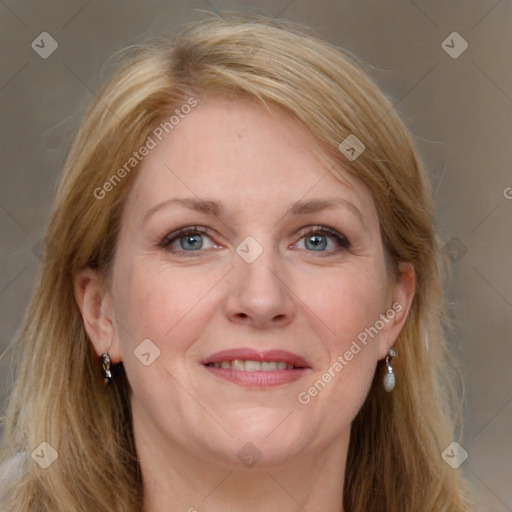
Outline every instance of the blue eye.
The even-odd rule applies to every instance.
[[[304,234],[301,240],[304,239],[306,248],[311,249],[312,252],[329,253],[340,251],[340,246],[344,249],[349,249],[351,245],[348,239],[333,229],[321,226],[311,228],[308,232]],[[338,246],[331,250],[324,250],[327,248],[329,239],[333,239]]]
[[[202,248],[203,244],[202,234],[193,234],[195,235],[190,235],[179,238],[180,245],[182,249],[187,250],[193,250]],[[190,244],[190,247],[186,247],[185,244]]]
[[[178,254],[190,253],[199,253],[203,249],[210,249],[214,247],[207,229],[194,226],[188,226],[165,236],[160,243],[161,247]],[[344,250],[349,249],[351,245],[348,239],[333,229],[323,226],[307,227],[308,231],[302,233],[300,241],[305,240],[305,246],[308,252],[324,253],[328,255]],[[328,250],[328,243],[329,239],[335,241],[335,247]],[[205,240],[210,240],[211,246],[205,246]],[[170,247],[177,242],[179,242],[179,247]]]
[[[311,245],[310,246],[314,250],[325,249],[327,245],[327,240],[325,236],[323,235],[313,234],[308,236],[304,238],[306,238],[306,248],[308,245],[308,241]]]
[[[204,242],[203,237],[207,236],[209,238],[206,230],[195,227],[186,227],[168,235],[163,239],[160,245],[165,249],[178,240],[180,248],[175,250],[175,252],[195,252],[198,250],[203,248]]]

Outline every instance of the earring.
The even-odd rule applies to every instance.
[[[383,380],[383,384],[386,391],[390,392],[394,389],[396,381],[395,376],[393,372],[393,368],[389,361],[390,361],[390,358],[397,356],[397,352],[390,348],[389,350],[389,354],[386,358],[385,362],[387,369],[386,373]]]
[[[101,371],[104,378],[105,384],[107,384],[111,381],[112,377],[111,366],[111,361],[109,355],[105,352],[101,357]]]

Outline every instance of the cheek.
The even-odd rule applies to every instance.
[[[199,334],[203,324],[195,317],[200,309],[202,302],[218,280],[217,273],[212,274],[198,268],[196,273],[193,269],[170,271],[159,265],[146,265],[140,262],[125,271],[117,289],[117,316],[120,326],[119,334],[123,353],[129,355],[144,339],[150,339],[161,351],[162,356],[175,354],[185,350]]]
[[[166,402],[166,408],[171,402],[175,410],[180,410],[181,404],[169,399],[169,389],[176,389],[176,377],[181,382],[186,382],[181,363],[188,348],[201,335],[204,325],[197,316],[200,311],[201,300],[213,285],[204,275],[202,279],[191,278],[190,272],[169,272],[159,266],[139,263],[126,269],[122,279],[118,280],[116,311],[118,326],[117,330],[123,364],[132,390],[148,412],[158,418],[162,413],[162,404]]]
[[[385,300],[386,282],[375,269],[358,269],[348,268],[336,273],[325,271],[325,276],[316,281],[316,286],[311,286],[311,282],[302,288],[298,294],[318,319],[318,323],[324,324],[329,347],[338,355],[348,349],[349,344],[368,328],[374,325],[383,311]],[[364,339],[364,334],[360,337]]]
[[[348,423],[356,415],[366,396],[372,381],[378,357],[378,348],[379,330],[375,328],[385,302],[386,282],[376,270],[360,268],[357,272],[352,269],[330,275],[329,278],[318,280],[318,286],[314,288],[303,288],[301,292],[305,302],[316,318],[316,324],[322,332],[316,332],[322,340],[324,355],[317,371],[304,390],[301,403],[311,400],[328,416],[334,415],[333,424],[339,421]]]

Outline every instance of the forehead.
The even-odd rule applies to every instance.
[[[142,161],[128,202],[136,202],[140,208],[147,209],[171,197],[215,197],[241,209],[252,206],[261,211],[266,210],[270,204],[295,202],[309,197],[338,196],[350,201],[361,209],[368,208],[373,203],[370,192],[363,184],[337,163],[329,159],[309,130],[285,110],[275,107],[268,108],[249,100],[208,99],[203,101],[159,139],[153,136],[156,145]]]

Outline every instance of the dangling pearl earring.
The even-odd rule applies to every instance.
[[[397,352],[390,348],[389,350],[389,354],[386,358],[385,363],[387,368],[387,372],[384,376],[383,383],[384,387],[387,392],[391,392],[394,389],[396,381],[395,376],[393,372],[393,368],[389,362],[390,358],[397,356]]]

